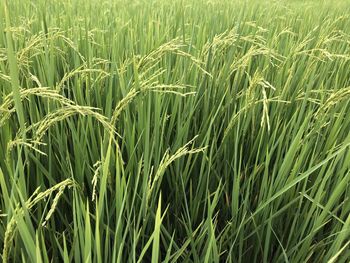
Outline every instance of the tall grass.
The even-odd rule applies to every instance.
[[[1,260],[7,262],[349,262],[350,258],[350,9],[349,1],[256,1],[146,0],[124,1],[77,0],[59,1],[2,0],[0,11],[0,155],[0,238]]]

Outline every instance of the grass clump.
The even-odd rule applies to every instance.
[[[84,1],[2,0],[0,11],[0,157],[0,249],[2,262],[349,262],[350,256],[350,71],[350,6],[347,0],[335,1],[247,1],[151,0]]]

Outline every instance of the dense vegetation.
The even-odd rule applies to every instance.
[[[0,237],[1,259],[7,262],[350,262],[350,251],[350,1],[309,1],[147,0],[74,0],[60,1],[0,0]]]

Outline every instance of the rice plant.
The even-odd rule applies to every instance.
[[[2,262],[342,262],[350,262],[350,3],[346,0],[333,1],[239,0],[70,0],[66,1],[26,0],[1,0],[0,13],[0,157],[0,252]]]

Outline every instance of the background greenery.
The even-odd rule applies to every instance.
[[[56,1],[2,0],[0,11],[0,232],[1,259],[5,262],[347,262],[350,258],[350,149],[350,1],[275,1],[181,0],[122,1],[78,0]]]

